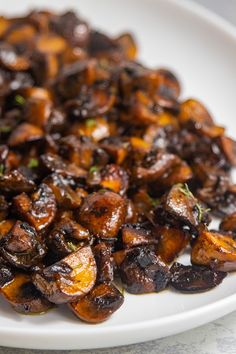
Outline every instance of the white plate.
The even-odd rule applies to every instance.
[[[115,34],[123,30],[132,30],[138,39],[140,50],[140,58],[148,64],[154,66],[166,66],[174,69],[181,79],[184,89],[183,96],[194,96],[199,98],[208,105],[218,122],[227,125],[230,134],[236,136],[235,106],[236,78],[236,30],[217,16],[189,2],[182,0],[176,1],[158,0],[98,0],[64,1],[60,0],[48,2],[48,0],[30,1],[7,0],[1,1],[0,10],[10,14],[14,11],[22,11],[37,4],[56,7],[60,9],[68,7],[80,10],[94,25]],[[140,296],[125,295],[125,303],[119,311],[108,321],[99,325],[87,325],[80,322],[66,309],[56,309],[43,316],[24,316],[14,313],[7,304],[2,302],[0,308],[0,345],[40,349],[74,349],[108,347],[141,342],[177,333],[207,323],[236,309],[236,275],[231,275],[225,279],[222,285],[211,291],[196,295],[183,295],[169,291],[165,291],[159,294]]]

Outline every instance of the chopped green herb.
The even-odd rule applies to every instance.
[[[158,198],[153,198],[150,196],[149,195],[150,202],[154,208],[157,207],[160,203],[160,199]]]
[[[196,207],[198,211],[198,221],[201,222],[204,214],[205,213],[209,212],[211,209],[208,208],[206,209],[203,207],[198,203],[197,202]]]
[[[188,185],[185,183],[183,184],[181,184],[179,188],[179,189],[184,195],[188,197],[195,198],[192,193],[189,189]]]
[[[34,168],[38,167],[39,163],[38,159],[34,158],[31,158],[29,161],[28,166],[27,164],[28,168]]]
[[[15,102],[17,105],[22,106],[25,104],[25,100],[23,96],[19,95],[16,95],[14,101],[15,99]]]
[[[87,119],[85,123],[87,128],[91,128],[95,127],[97,123],[95,119]]]
[[[77,251],[77,246],[71,242],[67,242],[67,245],[70,250],[74,252]]]
[[[2,126],[0,126],[0,132],[5,133],[6,133],[10,132],[12,128],[10,126],[4,125]]]
[[[98,172],[99,171],[99,167],[97,166],[92,166],[89,171],[89,173],[93,174],[94,173]]]
[[[0,176],[2,176],[4,172],[4,165],[2,164],[0,164]]]

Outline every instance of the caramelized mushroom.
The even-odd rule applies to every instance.
[[[218,271],[212,270],[206,267],[193,265],[191,266],[186,266],[179,263],[174,263],[170,269],[171,273],[170,285],[175,289],[181,292],[190,293],[188,292],[194,293],[203,292],[213,288],[220,284],[226,276],[226,273]]]
[[[56,213],[56,202],[55,197],[52,191],[46,184],[42,183],[39,187],[37,191],[36,191],[29,197],[27,194],[23,193],[19,195],[14,198],[14,204],[18,214],[27,220],[31,225],[35,227],[36,230],[41,230],[50,225],[53,221],[55,217]]]
[[[126,290],[131,293],[136,294],[155,292],[158,292],[166,288],[168,282],[170,277],[169,270],[168,268],[162,260],[156,256],[154,252],[148,248],[142,247],[137,247],[129,251],[125,257],[119,268],[119,274],[124,285]]]
[[[90,323],[98,323],[102,322],[106,320],[116,311],[120,308],[124,301],[124,297],[117,288],[113,285],[101,284],[94,287],[91,292],[81,299],[75,302],[68,304],[75,314],[77,316],[83,321]]]
[[[29,275],[18,273],[10,283],[8,283],[1,288],[1,293],[6,300],[10,303],[14,310],[22,314],[41,314],[46,312],[54,306],[46,299],[42,295],[34,286]]]
[[[72,253],[60,261],[46,268],[40,272],[34,275],[33,281],[36,286],[49,301],[57,304],[69,302],[73,301],[87,294],[93,287],[95,283],[97,271],[94,257],[90,247],[89,246],[85,246]]]
[[[224,271],[232,271],[236,270],[236,241],[229,236],[218,233],[217,232],[203,231],[198,237],[193,246],[191,254],[191,259],[192,263],[196,264],[209,266],[213,269]]]
[[[91,194],[86,197],[80,209],[79,219],[82,225],[89,229],[91,233],[102,238],[112,238],[116,237],[120,227],[124,223],[127,207],[126,201],[122,197],[115,193],[107,191],[102,191],[95,193]]]

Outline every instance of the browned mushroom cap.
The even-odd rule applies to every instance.
[[[28,224],[17,220],[12,228],[1,240],[1,254],[9,263],[18,268],[27,269],[33,266],[38,264],[41,259],[45,256],[46,251],[44,246],[36,233],[35,229]]]
[[[30,63],[29,59],[23,56],[17,55],[17,54],[13,47],[7,44],[3,43],[1,44],[0,45],[0,65],[11,71],[24,71],[30,68]]]
[[[57,54],[59,54],[65,50],[66,46],[67,45],[65,40],[60,36],[52,34],[41,34],[37,39],[36,44],[35,42],[36,48],[37,50],[42,53]]]
[[[125,33],[116,38],[116,42],[118,43],[121,48],[123,52],[125,57],[130,60],[134,60],[137,54],[137,47],[134,38],[129,33]]]
[[[43,136],[43,131],[38,127],[34,125],[27,123],[21,123],[21,124],[17,126],[15,130],[11,133],[8,142],[9,146],[14,147],[15,147],[22,144],[30,142],[34,142],[41,139]]]
[[[95,284],[97,271],[95,260],[90,246],[85,246],[72,253],[60,261],[46,268],[41,272],[34,275],[34,283],[36,286],[49,301],[57,304],[69,302],[73,301],[87,294]]]
[[[55,253],[61,257],[64,257],[74,251],[81,247],[81,242],[90,240],[90,235],[87,229],[83,227],[68,217],[64,217],[58,222],[52,231],[48,236],[47,241],[51,250]]]
[[[179,263],[174,263],[170,270],[171,273],[170,286],[179,291],[189,293],[189,292],[194,293],[203,292],[213,288],[220,284],[223,280],[226,277],[227,273],[212,270],[206,267],[191,265],[193,266],[186,266]]]
[[[213,124],[213,120],[206,108],[203,105],[203,104],[196,100],[192,99],[189,99],[185,101],[180,105],[180,110],[179,119],[181,123],[185,123],[190,120],[192,120],[195,122],[204,124],[208,125],[212,125]]]
[[[1,38],[9,27],[11,23],[11,21],[10,20],[2,16],[0,16],[0,36]]]
[[[52,101],[52,93],[49,89],[41,87],[34,86],[32,87],[26,87],[22,88],[19,90],[19,94],[23,96],[27,101],[27,99],[40,100]]]
[[[83,178],[87,176],[87,172],[81,168],[72,163],[69,163],[65,161],[59,156],[54,154],[49,153],[40,156],[43,166],[45,166],[50,172],[54,172],[59,174],[63,176],[70,176],[74,178]]]
[[[52,191],[46,184],[42,183],[39,187],[36,192],[35,192],[29,197],[27,194],[23,193],[17,196],[13,200],[13,202],[18,214],[20,215],[39,231],[50,225],[53,221],[55,217],[56,213],[56,202],[55,197]]]
[[[100,184],[102,188],[108,189],[119,194],[124,195],[128,188],[129,182],[129,177],[125,169],[119,166],[114,164],[111,164],[106,166],[102,169],[101,174],[101,179]]]
[[[35,189],[35,185],[34,181],[23,175],[20,171],[16,170],[12,171],[4,174],[5,175],[0,176],[0,190],[5,192],[12,193],[31,192]]]
[[[222,136],[218,139],[220,139],[220,145],[226,157],[232,166],[236,166],[236,141],[230,138],[225,136]]]
[[[155,255],[155,253],[150,249],[146,247],[135,247],[127,253],[124,259],[119,268],[119,274],[124,285],[126,290],[131,293],[137,294],[154,292],[158,292],[166,288],[168,282],[170,277],[169,269],[163,261]]]
[[[164,197],[163,206],[165,212],[176,221],[186,225],[190,227],[193,232],[196,228],[200,223],[208,222],[208,219],[205,219],[207,215],[207,211],[200,205],[198,201],[193,195],[186,184],[177,184],[172,187],[168,194]],[[160,210],[159,206],[156,214],[158,219],[158,214]]]
[[[98,244],[93,248],[93,250],[97,266],[97,278],[96,282],[99,283],[109,283],[113,281],[113,276],[114,278],[113,271],[113,266],[111,250],[111,245],[104,243],[106,242],[102,242]]]
[[[65,209],[75,209],[79,207],[82,201],[80,195],[75,192],[70,186],[67,180],[58,174],[54,173],[44,179],[44,183],[48,185],[50,187],[54,194],[58,206]]]
[[[119,165],[122,164],[126,157],[128,153],[127,144],[117,137],[110,137],[108,138],[103,140],[100,146],[108,153],[115,163]]]
[[[155,231],[159,238],[159,240],[156,251],[158,256],[165,262],[167,263],[171,263],[179,254],[181,252],[185,249],[188,243],[189,239],[189,237],[183,230],[166,226],[162,227],[158,227]]]
[[[33,40],[36,34],[36,29],[31,25],[20,21],[14,25],[10,27],[5,36],[5,38],[6,42],[16,46],[20,44],[24,44],[26,45],[32,43]]]
[[[176,99],[179,97],[181,88],[179,82],[177,78],[172,72],[167,69],[159,69],[158,71],[157,69],[158,87],[158,94],[165,97],[175,98]]]
[[[191,254],[191,259],[192,263],[201,265],[205,265],[209,266],[214,269],[224,271],[232,271],[236,270],[236,241],[229,236],[220,234],[219,232],[202,231],[193,246]]]
[[[24,106],[24,116],[26,120],[30,123],[35,125],[41,128],[45,128],[49,120],[52,109],[52,103],[50,100],[34,98],[29,98],[26,102]]]
[[[174,165],[178,162],[178,157],[175,155],[164,152],[158,152],[160,153],[152,152],[146,156],[143,162],[142,166],[138,166],[133,169],[133,176],[136,180],[144,182],[151,182],[155,181],[161,177]]]
[[[224,231],[236,232],[236,213],[233,213],[233,214],[225,216],[225,217],[222,221],[220,225],[220,229]]]
[[[90,323],[98,323],[102,322],[106,320],[116,311],[120,308],[124,301],[124,297],[117,288],[113,284],[101,284],[94,287],[91,292],[81,299],[75,302],[72,302],[69,306],[78,317],[83,321]]]
[[[54,16],[50,19],[50,23],[53,30],[57,33],[62,36],[69,42],[74,46],[77,48],[84,47],[87,43],[89,37],[90,31],[88,24],[80,18],[73,12],[72,11],[68,11],[63,14],[59,16]]]
[[[88,195],[85,199],[80,209],[79,220],[83,226],[89,229],[91,233],[102,238],[113,238],[117,236],[120,226],[124,223],[127,209],[127,204],[124,198],[115,193],[107,191],[102,191]]]
[[[182,161],[178,164],[177,164],[171,168],[169,173],[168,174],[163,176],[160,180],[160,184],[165,188],[173,186],[175,184],[188,182],[191,178],[193,178],[193,174],[192,170],[188,165],[186,162]]]
[[[131,225],[126,225],[122,227],[122,241],[125,248],[129,248],[134,247],[155,244],[158,242],[158,239],[154,237],[151,230],[143,227],[139,224],[129,224]]]
[[[44,313],[54,306],[46,299],[42,295],[35,287],[31,281],[30,275],[18,273],[12,281],[1,288],[1,293],[6,300],[11,304],[15,311],[24,314],[36,314]]]

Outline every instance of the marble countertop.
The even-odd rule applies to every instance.
[[[153,341],[135,345],[112,348],[94,350],[68,351],[60,351],[60,354],[136,354],[141,354],[145,353],[154,354],[236,354],[236,312],[233,313],[206,325],[200,327],[177,335]],[[236,25],[236,0],[188,0],[199,3],[211,9]],[[6,348],[0,346],[0,354],[43,354],[48,353],[55,354],[59,351],[46,351]]]

